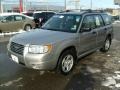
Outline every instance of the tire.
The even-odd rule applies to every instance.
[[[2,30],[0,30],[0,33],[2,33]]]
[[[102,52],[108,52],[110,48],[111,44],[111,37],[108,37],[105,41],[105,42],[104,46],[99,50]]]
[[[30,25],[25,25],[24,30],[26,31],[30,31],[32,28],[32,26]]]
[[[75,62],[76,57],[75,52],[71,49],[72,50],[67,50],[62,53],[59,59],[60,64],[59,62],[59,68],[58,68],[60,72],[64,75],[68,75],[73,69]]]

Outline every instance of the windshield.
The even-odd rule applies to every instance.
[[[51,30],[56,31],[69,32],[73,33],[77,32],[77,30],[79,26],[81,18],[81,15],[73,15],[61,14],[57,14],[59,15],[54,15],[51,19],[46,22],[48,23],[45,23],[42,27],[42,29]]]

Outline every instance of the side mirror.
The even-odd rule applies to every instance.
[[[91,28],[81,28],[81,32],[88,32],[92,30]]]

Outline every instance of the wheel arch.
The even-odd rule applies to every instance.
[[[32,29],[32,25],[28,23],[24,24],[23,30],[24,29],[25,31],[26,26],[29,25]]]
[[[110,38],[110,41],[112,41],[112,34],[108,33],[110,34],[107,34],[106,40],[108,38]]]
[[[56,67],[58,69],[60,63],[59,59],[62,54],[66,51],[69,50],[73,50],[75,53],[75,61],[76,59],[75,63],[77,60],[77,52],[76,47],[72,45],[73,46],[69,46],[67,47],[62,50],[61,51],[59,55]]]

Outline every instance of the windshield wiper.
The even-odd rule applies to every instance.
[[[58,29],[48,28],[41,27],[43,28],[40,29],[49,30],[54,31],[58,31]]]

